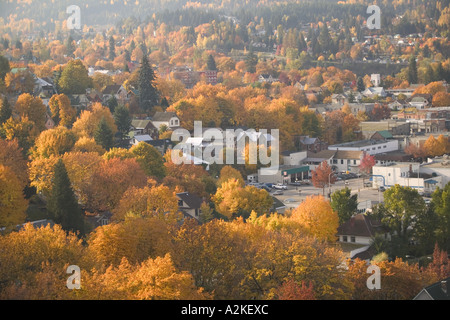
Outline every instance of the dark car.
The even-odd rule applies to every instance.
[[[378,189],[379,191],[383,192],[387,189],[383,186],[380,186]]]

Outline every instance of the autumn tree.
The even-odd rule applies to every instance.
[[[60,126],[55,128],[43,131],[35,141],[35,146],[33,149],[33,157],[43,157],[47,158],[52,155],[58,156],[63,154],[69,151],[73,148],[76,141],[76,137],[74,133],[65,127]]]
[[[364,174],[366,175],[370,175],[371,172],[373,167],[376,163],[375,157],[365,152],[362,158],[359,166],[359,170]]]
[[[433,135],[430,135],[428,139],[425,142],[423,146],[423,147],[425,150],[427,155],[432,157],[440,155],[439,152],[439,143]]]
[[[260,215],[261,214],[268,212],[273,203],[272,198],[266,190],[261,189],[251,186],[243,186],[241,181],[235,179],[231,179],[222,183],[215,194],[213,198],[217,211],[221,214],[229,219],[241,216],[247,218],[253,210]]]
[[[0,279],[1,283],[0,294],[0,299],[22,299],[37,300],[51,297],[55,299],[69,299],[67,287],[65,286],[68,276],[65,272],[69,264],[79,265],[84,271],[91,268],[83,262],[84,250],[81,239],[72,233],[67,233],[58,225],[49,225],[38,228],[29,223],[18,231],[10,233],[0,238]]]
[[[0,163],[0,227],[5,227],[9,228],[24,222],[26,216],[25,212],[28,206],[28,201],[24,199],[23,188],[23,184],[14,173],[12,168],[4,165]]]
[[[310,196],[292,211],[292,218],[300,223],[311,235],[320,239],[332,242],[336,239],[336,234],[339,223],[339,218],[337,213],[332,208],[330,202],[326,200],[323,196]]]
[[[91,110],[84,110],[80,115],[73,125],[72,130],[79,136],[83,136],[94,137],[94,133],[98,128],[102,118],[106,121],[114,136],[114,134],[118,131],[113,117],[109,109],[103,106],[99,102],[92,105]]]
[[[404,150],[405,153],[411,155],[413,158],[418,159],[426,157],[427,153],[423,145],[418,146],[412,143],[411,143],[407,145]]]
[[[26,187],[29,182],[27,161],[23,154],[22,150],[18,143],[16,139],[10,141],[6,140],[0,139],[0,164],[10,168],[15,174],[21,185],[22,189]]]
[[[282,284],[277,290],[277,300],[316,300],[314,291],[311,281],[308,286],[304,281],[299,285],[294,279],[289,279]]]
[[[95,152],[99,154],[99,155],[103,155],[106,151],[104,148],[96,143],[95,139],[87,137],[80,137],[75,143],[72,150],[74,152],[84,152],[86,153],[91,152]]]
[[[165,171],[164,162],[163,158],[161,154],[156,148],[149,144],[144,142],[140,142],[140,143],[132,147],[130,151],[134,156],[136,160],[147,175],[148,176],[152,176],[160,179],[165,176]]]
[[[2,129],[4,135],[6,140],[10,140],[17,139],[19,145],[22,149],[25,156],[34,144],[35,140],[39,134],[40,130],[36,126],[34,122],[28,119],[28,117],[23,117],[19,119],[15,119],[11,117],[3,124]]]
[[[34,123],[39,131],[43,131],[45,129],[46,115],[47,110],[41,99],[38,97],[34,97],[30,94],[25,93],[19,96],[16,102],[15,107],[16,112],[23,118],[27,118]]]
[[[241,186],[245,185],[244,184],[244,180],[241,173],[236,169],[231,166],[227,165],[220,170],[219,178],[217,181],[217,186],[219,187],[225,182],[226,182],[231,179],[235,179],[239,181]]]
[[[311,172],[312,176],[312,182],[314,186],[314,187],[323,189],[323,195],[325,195],[325,187],[328,185],[334,184],[336,180],[336,178],[331,167],[329,165],[327,161],[323,161],[316,169]]]
[[[54,95],[50,98],[49,102],[49,106],[52,118],[56,125],[61,125],[67,127],[71,126],[75,120],[76,116],[76,110],[71,106],[70,99],[64,94],[60,94],[58,95]]]
[[[74,60],[70,60],[63,70],[60,78],[58,82],[61,92],[68,95],[73,94],[85,94],[87,88],[92,88],[93,84],[92,80],[88,75],[88,71],[80,59],[76,59]]]
[[[59,159],[54,168],[51,192],[47,204],[47,208],[52,219],[56,223],[60,224],[64,230],[77,231],[84,232],[84,218],[78,205],[78,202],[74,194],[68,174],[62,159]]]
[[[175,221],[179,219],[178,210],[178,201],[175,195],[174,191],[163,185],[149,187],[148,185],[142,188],[132,187],[124,193],[118,205],[114,210],[113,220],[125,220],[126,216],[145,217],[157,217],[163,220],[169,221],[170,220]]]

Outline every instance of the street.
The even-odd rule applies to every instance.
[[[359,203],[367,201],[383,201],[383,193],[378,191],[376,188],[368,187],[364,187],[363,182],[363,178],[356,178],[353,179],[337,181],[329,187],[325,187],[324,196],[327,197],[329,192],[333,193],[337,190],[345,188],[347,185],[351,190],[352,194],[358,193],[358,201]],[[288,185],[288,190],[283,190],[283,195],[275,195],[275,197],[285,204],[287,208],[296,208],[306,197],[316,195],[323,195],[323,189],[315,188],[312,184],[310,185],[296,186]],[[273,194],[277,189],[273,189],[270,193]],[[367,177],[364,181],[368,182]]]

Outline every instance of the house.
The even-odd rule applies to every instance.
[[[153,126],[159,130],[164,124],[168,129],[174,129],[179,127],[180,125],[180,120],[176,114],[175,112],[156,112],[152,119]]]
[[[269,83],[278,82],[278,79],[273,77],[269,74],[260,74],[258,78],[258,81],[261,83]]]
[[[53,119],[50,117],[48,113],[46,113],[46,120],[45,125],[46,129],[51,129],[55,127],[55,123]]]
[[[121,85],[113,84],[115,85],[109,85],[104,88],[102,92],[102,100],[105,105],[113,96],[117,99],[117,101],[124,104],[128,99],[128,93],[126,89]]]
[[[133,119],[131,123],[131,128],[135,135],[149,135],[153,137],[155,137],[158,133],[158,129],[156,128],[155,127],[150,119]]]
[[[327,143],[322,141],[318,138],[317,137],[301,136],[294,136],[294,145],[300,150],[298,151],[303,151],[318,152],[327,149],[328,145]]]
[[[163,155],[165,154],[168,149],[172,149],[174,145],[174,141],[173,143],[170,139],[155,139],[157,140],[153,140],[146,142],[148,143],[154,147]]]
[[[36,80],[34,93],[36,96],[38,95],[42,97],[46,97],[50,98],[52,95],[57,94],[56,90],[51,79],[47,77],[42,77],[44,78],[37,78]]]
[[[370,98],[373,98],[377,96],[380,97],[384,98],[388,95],[387,94],[383,87],[371,87],[367,88],[362,92],[363,96]]]
[[[87,214],[86,213],[85,218],[90,225],[94,228],[101,226],[108,225],[111,221],[112,214],[109,210],[104,212],[93,214]]]
[[[450,277],[445,279],[444,279],[433,284],[421,290],[413,299],[414,300],[450,300]]]
[[[200,208],[203,202],[204,202],[203,199],[196,195],[188,192],[183,192],[181,193],[177,193],[176,196],[178,200],[178,206],[180,210],[185,216],[194,218],[198,220],[200,216],[201,212]]]
[[[25,227],[25,225],[29,223],[30,224],[35,228],[39,228],[48,226],[53,227],[55,224],[53,220],[47,219],[42,219],[40,220],[30,221],[16,226],[14,230],[17,231],[18,231]],[[6,229],[6,227],[1,227],[0,230],[0,236]]]
[[[349,102],[347,95],[343,94],[332,94],[331,98],[332,104],[335,104],[344,105],[344,104]]]
[[[332,168],[337,172],[359,172],[359,166],[363,157],[364,153],[363,151],[353,151],[337,150],[333,157],[332,162]]]
[[[381,224],[381,222],[370,216],[362,213],[363,214],[356,214],[346,222],[342,224],[338,227],[337,235],[339,243],[350,243],[364,245],[371,245],[372,241],[376,235],[380,235],[389,241],[390,235],[386,228]]]
[[[432,95],[430,94],[416,94],[409,99],[409,105],[417,109],[423,109],[427,107],[431,106],[432,100]]]
[[[133,136],[130,140],[130,144],[132,145],[136,145],[140,143],[140,142],[144,142],[148,143],[153,140],[151,136],[147,134],[142,134],[144,135],[137,135]]]

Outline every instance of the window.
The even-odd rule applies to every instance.
[[[199,209],[195,209],[195,216],[198,217],[199,213]]]
[[[354,243],[356,239],[355,240],[355,236],[351,236],[351,242],[353,242]]]
[[[353,160],[353,164],[356,165],[356,160]]]
[[[341,160],[341,164],[344,164],[344,160],[342,158]]]
[[[347,240],[347,236],[343,236],[343,240],[341,241],[345,242],[349,241]]]
[[[183,200],[178,200],[178,206],[181,207],[183,206]]]
[[[383,148],[387,148],[386,144],[385,146],[384,144]]]
[[[379,146],[378,149],[381,149],[381,146]]]

